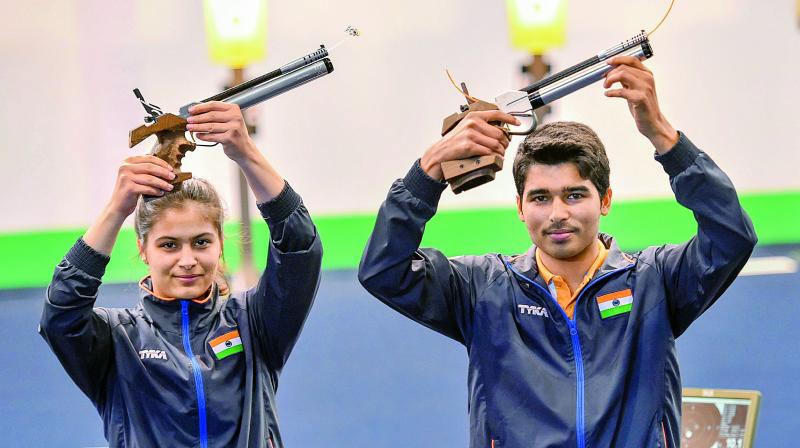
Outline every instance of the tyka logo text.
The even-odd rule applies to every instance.
[[[537,306],[520,304],[519,303],[518,307],[520,314],[527,315],[531,315],[545,317],[550,317],[546,308]]]
[[[158,359],[167,360],[166,352],[163,350],[152,350],[146,349],[144,350],[140,350],[139,353],[140,359],[144,360],[145,359]]]

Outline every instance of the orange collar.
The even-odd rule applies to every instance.
[[[581,287],[591,279],[599,268],[600,268],[605,260],[608,253],[608,250],[602,242],[598,238],[597,243],[599,251],[596,258],[584,277],[584,282],[582,282]],[[542,261],[539,249],[537,248],[535,252],[535,257],[539,273],[542,277],[546,284],[550,284],[552,278],[558,276],[548,270]],[[577,292],[573,292],[574,295]]]
[[[154,297],[164,301],[169,301],[180,300],[172,297],[164,297],[156,295],[147,285],[146,282],[150,278],[150,274],[141,279],[139,283],[139,287]],[[205,303],[210,300],[213,294],[214,290],[214,284],[213,282],[205,295],[190,300],[196,303],[201,304]]]

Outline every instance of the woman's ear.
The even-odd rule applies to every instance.
[[[147,261],[146,256],[144,252],[144,249],[142,240],[138,239],[136,241],[139,254],[140,258],[143,262],[145,264],[147,264]]]

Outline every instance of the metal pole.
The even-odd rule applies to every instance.
[[[238,186],[240,217],[240,252],[241,260],[239,272],[239,283],[245,290],[255,285],[258,278],[258,274],[254,267],[252,245],[252,222],[250,214],[249,186],[243,172],[237,167]],[[232,68],[233,78],[232,86],[236,86],[244,82],[244,68]],[[255,129],[245,120],[248,130],[251,134],[255,134]]]
[[[533,84],[545,78],[548,74],[550,70],[549,64],[545,62],[544,58],[542,54],[533,54],[531,61],[525,68],[524,71],[531,79]],[[537,117],[537,121],[541,124],[544,117],[549,114],[551,110],[549,105],[540,108],[535,111]]]

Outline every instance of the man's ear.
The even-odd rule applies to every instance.
[[[522,210],[522,203],[521,199],[519,195],[516,195],[516,203],[518,211],[518,216],[520,220],[520,221],[525,222],[525,218],[523,213]]]
[[[612,195],[612,189],[608,188],[605,194],[601,200],[601,215],[606,216],[610,212]]]

